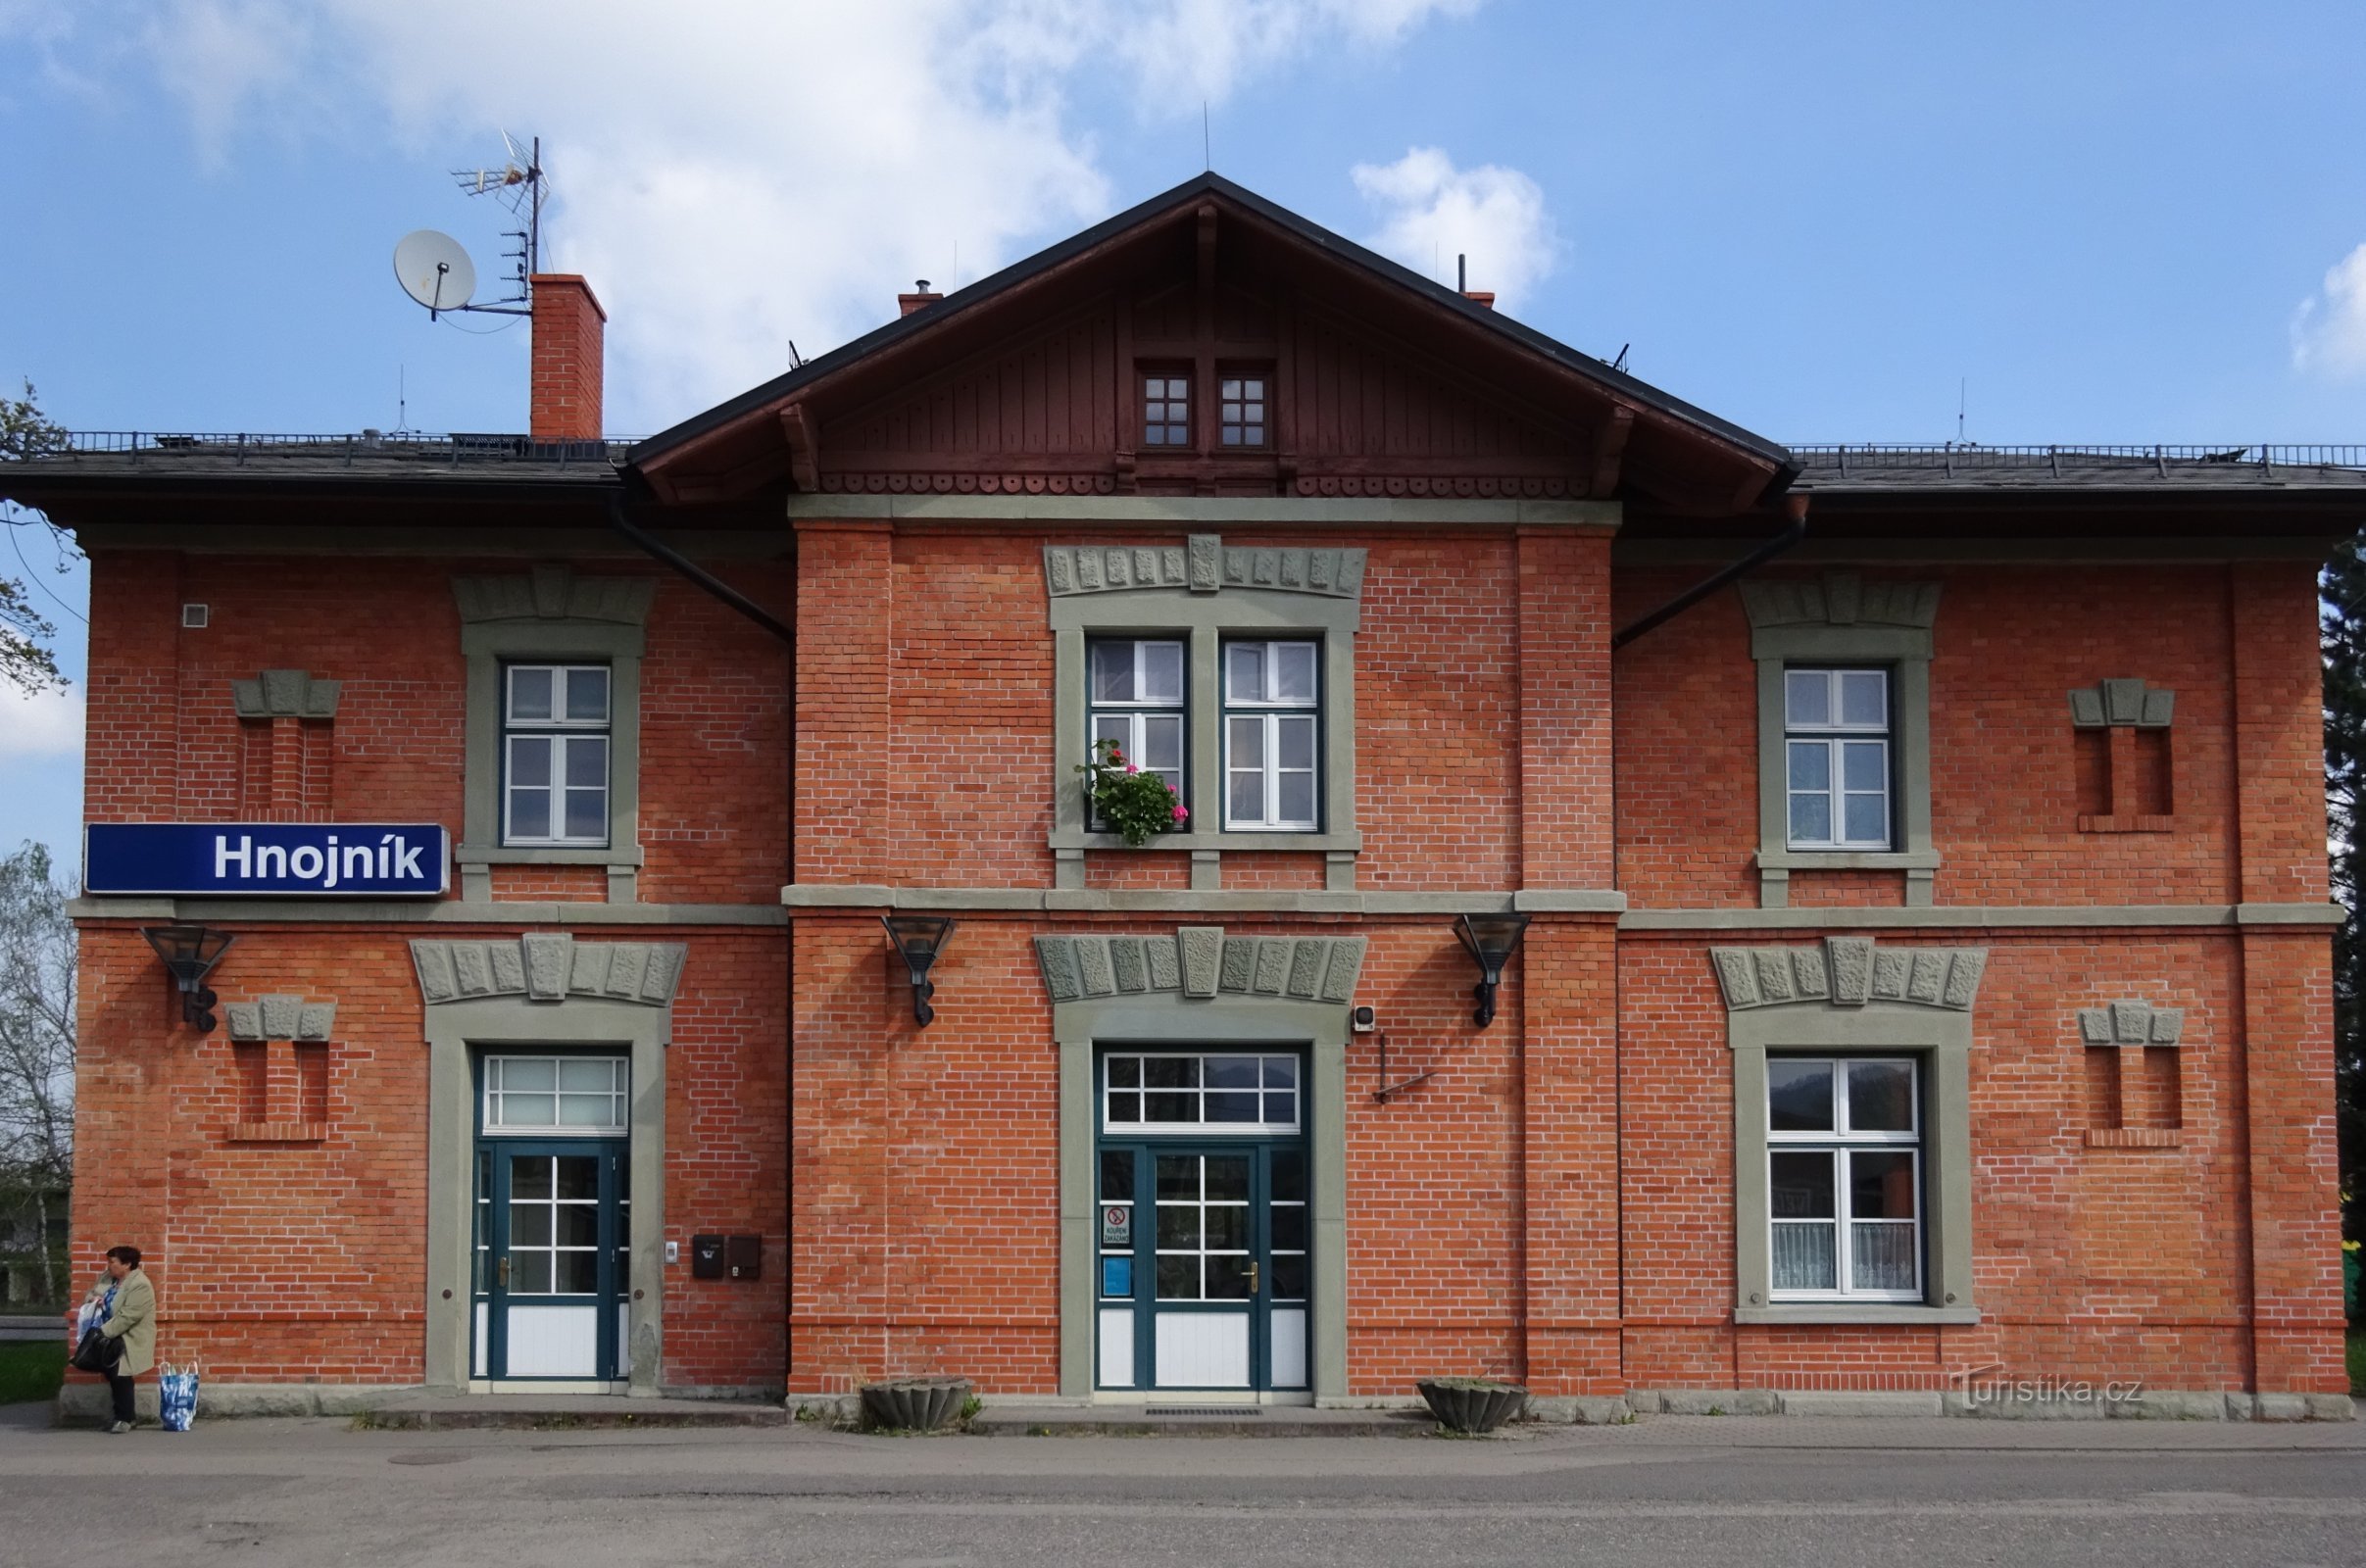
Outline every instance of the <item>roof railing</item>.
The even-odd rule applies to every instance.
[[[516,462],[563,466],[572,463],[622,464],[640,436],[556,441],[515,432],[434,432],[367,430],[336,434],[77,430],[64,432],[41,456],[54,458],[86,455],[127,456],[135,460],[149,454],[173,457],[226,457],[236,464],[255,456],[299,454],[317,458],[407,457],[464,462]]]
[[[2274,468],[2278,466],[2366,468],[2366,444],[2166,444],[2133,445],[1926,443],[1794,443],[1788,449],[1804,464],[1851,468],[1895,467],[1975,469],[1985,466],[2022,467],[2044,465],[2058,472],[2065,467],[2148,466],[2164,475],[2169,464],[2210,464]]]

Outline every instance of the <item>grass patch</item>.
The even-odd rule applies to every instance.
[[[2350,1390],[2353,1396],[2366,1396],[2366,1328],[2352,1328],[2347,1332],[2345,1344],[2346,1361]]]
[[[54,1341],[17,1342],[0,1343],[0,1403],[54,1399],[61,1386],[68,1352],[62,1339]]]

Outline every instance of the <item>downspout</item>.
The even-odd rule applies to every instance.
[[[1611,645],[1614,651],[1664,623],[1706,597],[1795,547],[1806,536],[1809,496],[1796,492],[1784,498],[1790,524],[1782,531],[1743,557],[1614,633]]]
[[[610,522],[620,534],[651,557],[667,565],[701,589],[752,620],[787,646],[795,647],[794,633],[769,612],[669,546],[631,522],[625,514],[625,504],[622,495],[611,495],[608,505]]]

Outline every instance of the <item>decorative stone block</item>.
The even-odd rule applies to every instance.
[[[1048,993],[1054,1003],[1076,1001],[1083,996],[1081,977],[1075,956],[1073,939],[1062,937],[1038,937],[1035,942],[1039,962]]]
[[[2076,1016],[2081,1042],[2089,1047],[2156,1046],[2178,1046],[2181,1042],[2185,1008],[2157,1007],[2138,1000],[2121,1000],[2102,1006],[2078,1009]]]
[[[335,1003],[306,1003],[300,1008],[294,1040],[307,1043],[323,1043],[329,1040],[333,1032],[336,1006]]]
[[[411,945],[422,999],[431,1004],[488,996],[521,996],[537,1003],[558,1004],[571,997],[596,997],[663,1006],[673,1001],[688,949],[681,943],[583,942],[566,933],[537,933],[515,938],[479,941],[414,941]]]
[[[525,988],[528,996],[537,1001],[557,1001],[565,996],[571,972],[572,936],[566,933],[528,933],[521,938],[524,965]]]
[[[1149,973],[1149,989],[1159,991],[1177,991],[1181,984],[1181,968],[1178,958],[1178,943],[1162,938],[1145,940],[1144,948]]]
[[[1225,991],[1245,993],[1252,990],[1256,971],[1256,943],[1254,939],[1225,939],[1222,945],[1220,988]]]
[[[1109,947],[1115,989],[1122,992],[1138,993],[1147,990],[1147,965],[1141,938],[1121,938],[1109,939]]]
[[[1831,1000],[1839,1005],[1862,1005],[1870,1000],[1874,939],[1859,937],[1832,937],[1825,940],[1825,957],[1830,979]]]
[[[1261,994],[1278,995],[1283,991],[1287,979],[1291,955],[1289,941],[1282,939],[1265,938],[1258,941],[1254,990]]]
[[[1366,948],[1366,938],[1328,939],[1329,956],[1321,995],[1323,1001],[1343,1004],[1352,1001]]]
[[[1178,930],[1178,945],[1181,954],[1185,996],[1211,999],[1218,991],[1220,969],[1225,954],[1226,945],[1220,927],[1184,927]]]
[[[233,709],[241,719],[264,719],[285,717],[326,720],[335,716],[341,693],[341,682],[316,679],[302,669],[266,669],[253,679],[232,680]]]
[[[1295,997],[1311,1000],[1315,995],[1321,979],[1326,956],[1324,943],[1319,939],[1305,939],[1294,942],[1287,985],[1288,993]]]
[[[260,1004],[255,1003],[233,1003],[226,1004],[224,1011],[229,1037],[234,1041],[245,1042],[265,1040]]]
[[[1867,937],[1832,937],[1811,948],[1711,948],[1710,956],[1728,1010],[1803,1004],[1855,1007],[1881,1001],[1962,1012],[1972,1009],[1985,969],[1986,949],[1912,949],[1882,947]]]
[[[1188,584],[1191,592],[1198,594],[1212,594],[1218,591],[1221,578],[1221,551],[1220,536],[1209,534],[1195,534],[1188,537],[1189,573]]]
[[[2149,686],[2140,678],[2114,677],[2101,680],[2094,687],[2075,689],[2068,693],[2073,724],[2076,728],[2131,727],[2165,728],[2173,724],[2175,690]]]
[[[1084,990],[1087,996],[1105,996],[1114,994],[1116,986],[1106,938],[1083,937],[1076,939],[1077,956]]]

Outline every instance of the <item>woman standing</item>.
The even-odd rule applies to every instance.
[[[111,1282],[98,1330],[104,1337],[122,1341],[122,1354],[115,1367],[106,1374],[112,1394],[114,1422],[109,1431],[119,1434],[130,1431],[134,1416],[133,1379],[154,1366],[156,1299],[154,1288],[142,1269],[139,1249],[127,1245],[111,1248],[107,1254],[107,1277]]]

